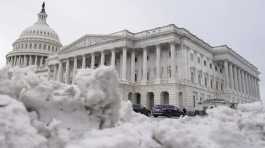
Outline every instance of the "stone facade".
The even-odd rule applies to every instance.
[[[207,99],[221,98],[234,103],[245,103],[260,100],[259,84],[259,72],[257,68],[226,45],[214,47],[208,44],[185,29],[172,24],[165,26],[156,28],[136,33],[125,30],[105,35],[86,35],[80,38],[68,45],[64,46],[53,54],[48,56],[46,62],[48,79],[55,80],[70,84],[72,83],[78,69],[85,68],[96,68],[102,65],[110,66],[114,67],[117,71],[120,81],[122,95],[124,99],[128,99],[135,103],[144,105],[150,108],[155,104],[171,104],[192,109],[200,102]],[[8,54],[7,59],[8,63],[14,66],[12,58]]]
[[[221,98],[234,103],[242,103],[256,101],[260,99],[259,90],[259,73],[256,67],[251,64],[224,44],[224,46],[213,47],[208,44],[186,30],[171,24],[166,26],[161,27],[136,33],[132,33],[126,30],[107,35],[86,35],[75,41],[69,45],[65,46],[55,55],[48,58],[49,74],[50,79],[57,80],[71,84],[76,72],[80,68],[96,68],[101,65],[113,66],[117,70],[120,80],[123,98],[131,100],[135,103],[146,105],[149,108],[155,104],[172,104],[191,109],[195,107],[197,103],[203,100],[217,98]]]

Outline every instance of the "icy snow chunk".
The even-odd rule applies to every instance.
[[[119,112],[121,103],[121,99],[119,91],[119,82],[117,74],[115,70],[111,67],[102,66],[94,70],[90,69],[85,69],[81,70],[77,73],[76,78],[74,82],[78,87],[81,92],[80,100],[81,98],[82,103],[88,111],[90,116],[94,117],[100,121],[99,126],[100,129],[108,127],[113,127],[118,121],[120,116]]]
[[[77,74],[73,85],[62,84],[62,83],[51,81],[43,81],[36,86],[26,90],[21,95],[20,99],[25,105],[28,109],[36,112],[38,120],[44,123],[44,125],[49,125],[53,119],[60,121],[58,128],[63,128],[69,130],[78,131],[80,132],[92,128],[98,128],[100,129],[108,127],[113,127],[118,121],[120,117],[119,113],[121,100],[120,95],[118,89],[119,85],[117,77],[115,70],[109,67],[101,67],[94,70],[89,69],[81,70]]]
[[[21,92],[24,90],[30,89],[32,87],[36,86],[40,81],[36,74],[33,71],[32,67],[22,68],[17,68],[19,67],[12,68],[6,67],[0,70],[0,94],[4,94],[8,95],[17,99],[19,99]]]
[[[42,148],[46,147],[46,139],[38,134],[36,130],[36,129],[31,126],[31,121],[25,108],[23,104],[8,96],[4,95],[0,95],[0,147],[3,148],[19,148],[23,147],[30,148]]]

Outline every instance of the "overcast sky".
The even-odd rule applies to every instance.
[[[63,45],[68,44],[85,34],[106,34],[125,29],[135,32],[169,24],[175,24],[179,27],[184,27],[208,43],[213,46],[224,44],[229,46],[249,61],[258,67],[261,73],[261,92],[263,97],[265,90],[265,79],[264,75],[265,69],[265,28],[265,0],[173,0],[46,0],[46,11],[48,14],[48,24],[58,33]],[[12,44],[24,29],[37,21],[37,14],[41,8],[42,0],[1,0],[0,5],[0,66],[5,66],[5,56],[12,48]]]

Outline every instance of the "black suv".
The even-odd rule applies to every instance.
[[[152,109],[152,114],[154,117],[163,116],[171,117],[173,116],[178,117],[182,115],[184,115],[183,111],[181,111],[178,107],[171,105],[155,105]]]
[[[151,111],[149,110],[145,107],[139,104],[133,104],[133,110],[138,113],[145,114],[143,115],[150,116],[151,115]]]

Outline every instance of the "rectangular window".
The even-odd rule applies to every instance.
[[[193,53],[190,53],[190,59],[192,62],[194,58]]]

